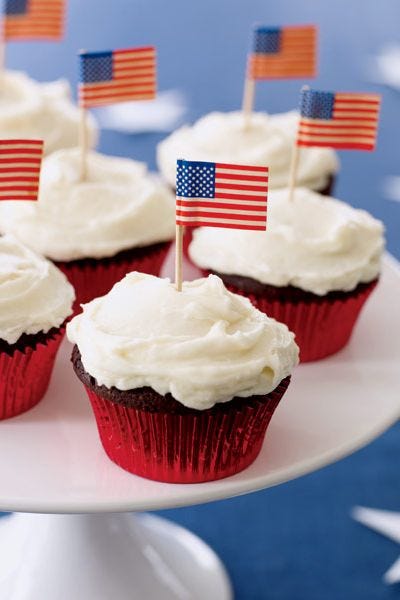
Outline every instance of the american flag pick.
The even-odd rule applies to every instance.
[[[0,140],[0,201],[37,201],[38,195],[41,163],[43,152],[43,140],[17,139],[15,140]]]
[[[316,76],[317,28],[313,25],[305,25],[303,26],[269,27],[256,27],[254,33],[253,50],[249,57],[248,68],[248,77],[255,80],[262,79],[289,78],[311,78]]]
[[[301,114],[297,142],[297,146],[313,146],[328,147],[340,149],[347,149],[374,150],[376,143],[380,104],[380,98],[379,94],[363,93],[353,93],[329,92],[304,89],[301,94],[300,112]]]
[[[65,0],[4,0],[4,20],[3,27],[5,40],[41,39],[54,40],[62,39],[64,27]]]
[[[156,51],[154,46],[97,52],[88,52],[84,51],[80,53],[80,68],[79,103],[81,107],[86,108],[106,105],[131,100],[149,100],[156,97]]]
[[[231,228],[251,230],[266,230],[267,218],[268,167],[181,160],[177,160],[176,224],[182,226],[202,226]]]

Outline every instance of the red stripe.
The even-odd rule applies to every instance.
[[[2,173],[24,172],[27,173],[40,173],[40,168],[27,167],[23,166],[24,167],[13,167],[1,168],[0,166],[0,177]]]
[[[317,131],[320,129],[326,129],[342,131],[346,131],[350,129],[364,130],[369,131],[375,132],[377,128],[372,125],[363,125],[351,124],[343,125],[337,124],[333,122],[325,124],[319,123],[312,123],[306,122],[301,121],[299,128],[301,130],[313,132],[314,130]]]
[[[244,194],[238,194],[228,193],[216,192],[214,197],[217,199],[224,199],[241,200],[250,201],[248,202],[256,201],[260,201],[266,202],[266,193],[265,194],[261,196],[257,196],[253,195],[251,196]],[[265,191],[267,192],[268,190]]]
[[[226,183],[220,183],[216,182],[216,187],[215,185],[216,190],[219,189],[226,189],[244,191],[258,191],[262,192],[266,191],[267,187],[268,186],[247,185],[243,185],[235,183],[234,184]]]
[[[365,133],[345,133],[339,132],[335,134],[334,129],[330,132],[316,132],[300,131],[298,136],[305,136],[310,138],[319,137],[327,138],[338,137],[345,139],[346,138],[353,138],[365,137],[370,139],[376,137],[367,132]]]
[[[155,53],[155,47],[153,46],[143,46],[145,47],[131,48],[114,50],[114,52],[113,52],[115,55],[120,54],[133,53],[131,52],[138,53],[146,51],[154,51]]]
[[[37,201],[38,198],[37,195],[31,195],[23,196],[15,195],[11,194],[9,198],[7,197],[0,197],[0,202],[3,201]]]
[[[18,180],[14,177],[1,177],[1,173],[0,176],[0,185],[4,183],[9,183],[7,182],[13,183],[17,181],[19,182],[37,183],[38,181],[38,177],[22,176],[18,176]]]
[[[32,192],[37,191],[38,188],[37,183],[36,185],[28,186],[17,186],[19,185],[11,186],[5,186],[3,189],[0,184],[0,191],[3,192],[5,191],[10,192],[16,192],[14,191],[23,192]]]
[[[253,215],[242,215],[220,212],[222,213],[204,211],[200,210],[196,211],[186,211],[182,212],[177,209],[176,214],[180,216],[184,216],[188,218],[196,217],[197,215],[200,217],[211,217],[216,219],[220,218],[230,220],[236,220],[265,221],[266,218],[265,215],[261,216]]]
[[[255,166],[239,165],[231,164],[219,163],[215,163],[215,167],[217,168],[226,169],[238,170],[249,171],[254,171],[263,172],[267,174],[268,174],[268,167],[262,166]]]
[[[326,147],[340,149],[357,149],[370,150],[374,150],[376,144],[362,144],[340,143],[328,143],[310,142],[298,140],[297,145],[300,146]]]
[[[37,159],[38,158],[21,158],[17,157],[12,159],[0,158],[0,163],[1,165],[5,165],[9,164],[12,165],[16,163],[34,165],[40,165],[41,161],[41,158]]]
[[[43,154],[42,153],[42,148],[34,149],[36,148],[22,148],[16,147],[13,151],[13,149],[9,147],[4,149],[1,147],[2,145],[0,141],[0,155],[7,154],[30,154],[34,156]]]
[[[260,212],[266,209],[267,204],[265,201],[265,204],[260,206],[256,206],[249,204],[229,204],[217,202],[209,201],[211,202],[206,201],[192,202],[186,201],[180,198],[177,198],[177,206],[181,207],[182,206],[186,207],[199,208],[214,208],[225,209],[228,211],[241,210],[256,211]]]
[[[247,181],[268,182],[268,178],[266,175],[265,177],[253,175],[245,175],[230,173],[224,173],[224,174],[216,172],[216,180],[221,179],[243,180]]]
[[[148,86],[154,87],[154,81],[149,78],[149,82],[142,82],[138,83],[133,78],[131,83],[126,82],[118,84],[115,80],[107,84],[101,85],[97,85],[94,87],[84,87],[84,92],[87,94],[91,93],[95,94],[97,91],[101,92],[105,90],[114,89],[114,90],[127,89],[142,88]]]
[[[176,224],[184,226],[200,227],[198,226],[207,227],[214,227],[234,229],[250,230],[254,230],[265,231],[266,229],[266,220],[265,222],[265,226],[262,226],[238,224],[214,223],[206,221],[199,221],[195,220],[191,223],[187,223],[187,222],[176,219]]]
[[[155,88],[142,88],[136,91],[130,90],[129,89],[125,92],[121,93],[117,93],[111,89],[108,94],[82,94],[82,99],[88,102],[116,98],[125,97],[129,98],[130,97],[150,95],[155,95]]]
[[[0,148],[1,146],[10,145],[17,145],[15,144],[23,145],[21,144],[28,145],[32,145],[43,146],[43,141],[41,140],[27,139],[0,139]]]

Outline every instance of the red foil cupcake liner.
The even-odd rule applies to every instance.
[[[10,355],[5,352],[0,352],[0,420],[16,416],[34,407],[42,398],[47,391],[57,352],[65,332],[65,327],[61,327],[59,332],[49,337],[45,343],[39,343],[34,347],[27,347],[24,351],[16,350]]]
[[[109,290],[129,272],[136,271],[158,276],[170,246],[172,242],[166,242],[149,248],[148,252],[132,252],[132,257],[129,252],[123,253],[114,260],[106,259],[86,259],[67,262],[55,262],[56,266],[64,273],[75,289],[76,297],[74,308],[74,313],[81,311],[79,306],[97,297],[105,295]]]
[[[246,292],[228,283],[224,283],[230,291],[249,298],[253,305],[268,316],[286,324],[296,337],[296,342],[300,349],[300,362],[308,362],[318,360],[338,352],[348,343],[362,308],[377,283],[376,279],[369,284],[346,294],[345,298],[335,299],[319,297],[315,301],[299,302],[291,301],[289,294],[286,301],[271,300],[263,296]]]
[[[272,416],[290,381],[290,377],[286,377],[269,395],[253,397],[249,402],[244,398],[242,407],[229,410],[212,409],[181,414],[151,412],[125,406],[100,397],[94,390],[85,386],[96,418],[99,433],[104,449],[111,460],[124,469],[132,473],[146,478],[169,483],[197,483],[224,478],[239,472],[252,463],[260,452],[267,428]]]

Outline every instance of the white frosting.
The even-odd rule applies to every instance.
[[[60,148],[72,147],[78,145],[79,109],[72,101],[69,83],[65,80],[59,80],[49,83],[41,83],[29,78],[25,73],[14,71],[6,71],[2,76],[1,82],[0,105],[0,137],[5,138],[36,138],[45,140],[44,151],[48,154]],[[98,137],[96,124],[90,113],[87,120],[90,145],[94,146]]]
[[[66,279],[65,275],[50,262],[34,253],[11,236],[0,237],[0,338],[10,344],[14,344],[23,333],[30,334],[49,331],[52,327],[59,327],[72,312],[72,306],[75,296],[73,288]]]
[[[206,115],[191,126],[186,125],[177,130],[159,144],[157,150],[157,158],[160,171],[171,186],[175,187],[176,161],[180,157],[188,160],[198,160],[269,166],[269,188],[284,187],[288,184],[290,165],[294,141],[298,124],[298,112],[292,112],[270,115],[263,113],[253,113],[249,127],[244,127],[244,120],[241,112],[230,112],[226,113],[214,112]],[[298,184],[312,189],[321,190],[327,185],[329,176],[337,172],[339,167],[337,157],[334,151],[328,148],[308,148],[301,151],[297,177]]]
[[[192,260],[200,267],[222,273],[247,276],[266,284],[277,286],[291,285],[322,296],[332,290],[351,291],[361,282],[368,282],[376,278],[380,269],[380,260],[384,245],[383,224],[365,211],[355,209],[342,201],[324,196],[303,188],[296,188],[293,202],[288,200],[288,189],[274,190],[269,193],[268,205],[267,232],[261,232],[213,228],[201,228],[194,231],[194,238],[189,250]]]
[[[70,341],[78,345],[85,370],[95,378],[98,384],[125,390],[148,386],[163,395],[170,392],[176,400],[189,407],[201,410],[212,407],[215,403],[229,401],[235,396],[245,397],[269,393],[289,374],[298,361],[298,348],[289,329],[255,309],[247,299],[228,292],[219,278],[212,276],[183,284],[183,292],[178,292],[170,281],[134,271],[117,283],[109,293],[83,306],[83,311],[69,323],[67,330]]]
[[[166,185],[147,173],[145,164],[128,159],[107,156],[92,152],[88,154],[88,172],[86,180],[81,182],[79,176],[80,153],[77,148],[57,151],[43,161],[38,202],[0,202],[0,230],[12,233],[36,251],[56,261],[71,260],[87,257],[100,258],[113,255],[125,249],[148,245],[172,239],[175,231],[174,212],[174,196]]]

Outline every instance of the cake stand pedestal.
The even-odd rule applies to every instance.
[[[319,363],[300,365],[287,392],[273,418],[262,450],[256,461],[243,472],[224,480],[199,484],[163,484],[128,474],[112,463],[102,450],[87,398],[69,363],[70,347],[66,341],[61,348],[48,394],[38,406],[24,415],[0,423],[0,510],[43,514],[17,514],[0,519],[0,599],[9,600],[230,600],[232,594],[225,570],[213,551],[191,533],[163,519],[147,515],[132,516],[125,513],[184,506],[226,498],[283,483],[340,459],[371,441],[400,417],[400,317],[397,300],[400,296],[400,269],[393,259],[386,257],[381,282],[365,308],[351,342],[342,352]]]

